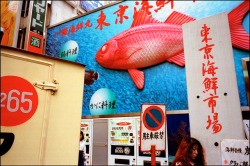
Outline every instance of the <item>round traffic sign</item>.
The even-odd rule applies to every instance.
[[[144,112],[143,117],[143,123],[144,125],[148,130],[155,131],[159,129],[163,126],[165,117],[164,118],[164,113],[162,109],[160,107],[156,106],[152,106],[148,107]]]

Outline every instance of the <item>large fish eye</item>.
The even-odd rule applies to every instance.
[[[101,48],[101,51],[102,53],[106,53],[108,50],[108,45],[107,44],[105,45]]]

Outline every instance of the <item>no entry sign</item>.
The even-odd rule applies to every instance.
[[[164,104],[142,104],[141,107],[141,128],[140,132],[141,134],[140,141],[140,147],[142,152],[146,152],[151,150],[151,145],[155,145],[155,150],[162,151],[166,150],[166,105]]]

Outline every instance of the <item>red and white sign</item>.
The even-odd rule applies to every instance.
[[[89,125],[87,124],[81,124],[81,127],[87,127]]]
[[[43,40],[43,36],[41,36],[32,32],[29,33],[29,38],[27,50],[33,52],[41,54],[42,52],[42,46]]]
[[[141,124],[140,135],[140,147],[142,152],[146,152],[151,151],[151,146],[153,145],[155,146],[155,150],[160,151],[165,151],[166,149],[166,105],[164,104],[142,104],[141,107],[141,115],[140,120]]]
[[[2,77],[1,78],[1,126],[16,126],[26,122],[27,121],[33,116],[37,109],[38,103],[38,96],[36,90],[32,84],[28,81],[20,77],[14,76],[4,76]]]
[[[115,125],[123,126],[127,126],[131,124],[132,123],[126,122],[120,122]]]

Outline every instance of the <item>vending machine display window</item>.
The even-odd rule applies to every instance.
[[[85,143],[88,144],[89,142],[89,137],[90,133],[89,135],[90,129],[90,122],[82,122],[81,125],[81,131],[83,132],[84,138]]]
[[[129,165],[135,165],[136,163],[136,148],[137,141],[136,134],[136,126],[135,119],[128,119],[119,118],[115,119],[110,119],[109,122],[109,155],[110,153],[109,160],[109,165],[118,165],[122,164]]]
[[[85,156],[85,165],[92,165],[92,126],[93,122],[89,120],[82,120],[81,125],[81,131],[83,132],[86,149]]]
[[[111,131],[110,129],[111,135],[111,145],[129,145],[134,143],[134,136],[133,132],[134,126],[134,121],[132,120],[125,120],[127,121],[121,120],[112,120],[110,125]]]

